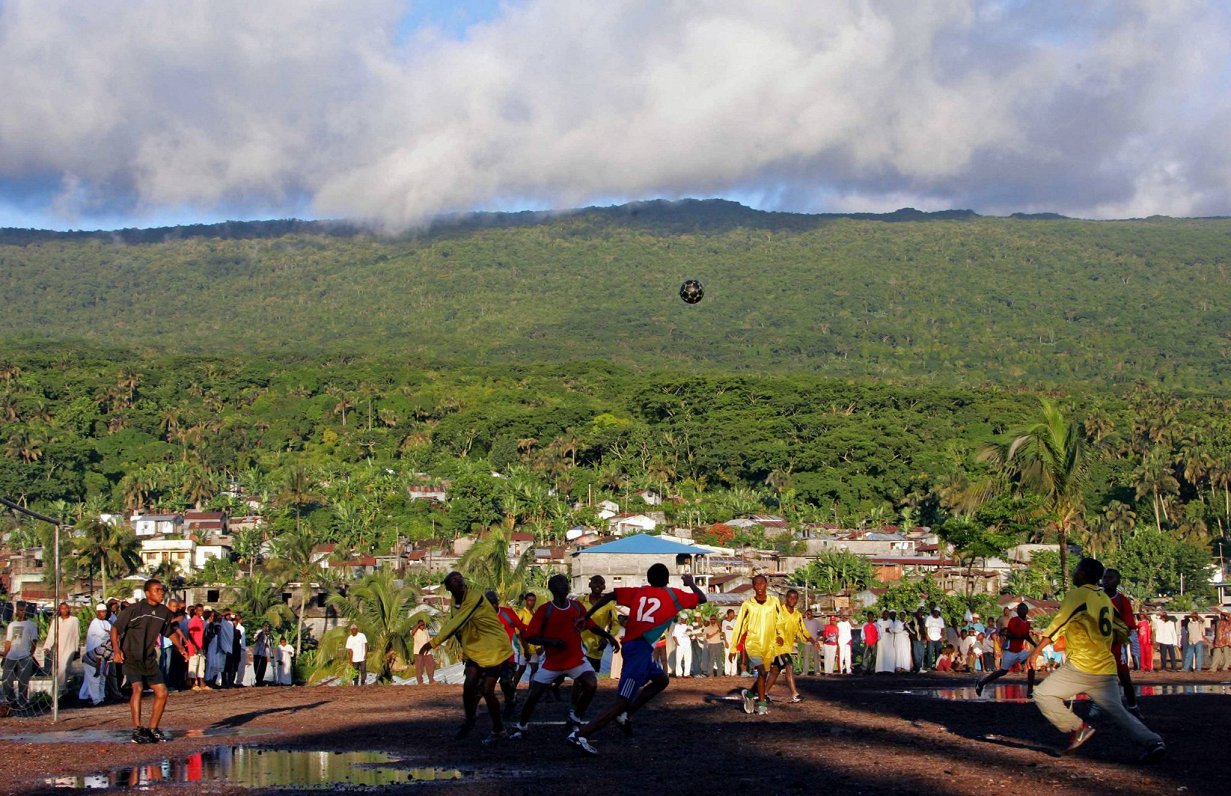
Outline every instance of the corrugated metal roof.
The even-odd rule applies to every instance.
[[[575,554],[611,553],[626,554],[674,554],[705,555],[710,552],[702,548],[670,541],[659,537],[646,534],[636,534],[611,542],[582,549]]]

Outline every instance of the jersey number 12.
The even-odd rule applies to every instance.
[[[640,600],[636,618],[638,622],[653,623],[655,614],[661,606],[661,602],[657,598],[642,596]]]

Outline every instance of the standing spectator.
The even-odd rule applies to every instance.
[[[1160,612],[1154,625],[1153,630],[1154,639],[1159,649],[1159,671],[1165,671],[1169,670],[1174,671],[1178,669],[1178,663],[1176,653],[1176,646],[1179,640],[1178,625],[1172,616]]]
[[[996,669],[995,645],[993,640],[989,638],[984,634],[980,634],[977,639],[981,652],[981,663],[982,671],[986,672],[990,672]]]
[[[734,609],[728,609],[725,617],[720,624],[724,648],[723,671],[724,676],[736,676],[739,672],[739,652],[736,647],[734,636],[736,621],[736,614]]]
[[[367,671],[366,667],[367,649],[368,641],[365,634],[361,633],[357,625],[352,624],[349,629],[349,635],[346,642],[346,648],[349,653],[349,659],[356,672],[355,685],[366,685]]]
[[[425,653],[421,652],[425,645],[429,645],[431,638],[424,620],[419,620],[415,628],[413,636],[413,649],[417,651],[415,660],[416,682],[420,685],[424,685],[424,678],[426,674],[428,684],[434,684],[434,675],[436,664],[433,652],[429,650]]]
[[[676,660],[675,673],[676,677],[690,677],[692,664],[693,653],[691,639],[691,629],[686,618],[682,617],[674,626],[671,635],[675,643],[675,654]]]
[[[254,682],[256,686],[263,686],[268,665],[272,643],[272,625],[266,622],[254,637],[253,652]]]
[[[924,612],[922,608],[917,608],[913,615],[906,619],[905,623],[910,643],[912,664],[910,668],[911,672],[919,672],[923,667],[924,660],[925,640]]]
[[[100,603],[96,606],[95,617],[87,628],[85,643],[85,658],[94,663],[83,662],[83,683],[77,698],[82,701],[89,700],[96,706],[102,704],[106,698],[105,684],[111,656],[110,647],[110,634],[111,624],[108,620],[109,611],[106,604]]]
[[[221,613],[221,618],[216,627],[218,648],[221,655],[220,678],[219,688],[231,688],[231,677],[234,673],[233,662],[236,662],[236,654],[234,650],[235,632],[232,616],[228,610]]]
[[[14,701],[28,701],[29,683],[35,668],[33,653],[38,640],[38,629],[34,622],[26,619],[26,605],[18,604],[15,610],[14,621],[10,623],[6,631],[3,658],[3,677],[0,683],[0,699],[6,700],[12,687]]]
[[[835,616],[831,615],[827,617],[827,622],[822,629],[821,641],[822,639],[823,670],[825,675],[833,675],[837,657],[838,635],[838,629]]]
[[[894,638],[891,631],[892,624],[896,621],[894,613],[883,609],[880,619],[876,623],[877,632],[876,667],[876,673],[894,673],[896,666],[896,650]]]
[[[861,635],[861,641],[863,646],[862,659],[862,670],[864,674],[872,674],[876,669],[876,659],[879,637],[879,631],[874,612],[868,611],[866,617],[866,621],[862,628]]]
[[[236,612],[233,619],[235,626],[235,663],[233,669],[233,687],[244,687],[246,678],[248,658],[248,639],[246,629],[242,622],[242,617]]]
[[[1184,671],[1200,672],[1203,668],[1204,660],[1204,648],[1206,643],[1205,630],[1205,621],[1194,611],[1189,615],[1185,631],[1185,638],[1186,644],[1182,669]]]
[[[166,676],[169,690],[178,691],[184,688],[187,665],[186,659],[181,656],[171,654],[172,648],[170,641],[164,638],[162,667]],[[166,606],[172,615],[172,619],[180,633],[182,639],[186,640],[185,627],[185,621],[186,614],[183,603],[177,599],[169,599]]]
[[[958,661],[956,668],[961,671],[975,671],[973,656],[976,641],[974,635],[964,627],[959,632],[959,644],[957,645]]]
[[[1137,628],[1137,634],[1139,650],[1138,659],[1138,665],[1141,671],[1154,671],[1153,627],[1148,616],[1142,612],[1138,615]]]
[[[838,672],[848,675],[852,673],[852,652],[853,630],[849,617],[844,613],[840,617],[837,623],[838,631]]]
[[[707,620],[704,629],[702,663],[702,676],[721,676],[723,672],[723,654],[724,648],[722,630],[717,615],[713,615]]]
[[[293,685],[294,676],[293,665],[293,660],[295,652],[293,646],[289,645],[285,637],[280,637],[275,653],[276,657],[275,665],[277,670],[276,681],[277,685],[289,686]]]
[[[58,607],[58,616],[53,622],[53,632],[56,638],[51,641],[58,670],[58,680],[59,686],[63,691],[67,686],[67,670],[72,660],[79,654],[81,638],[79,619],[71,613],[69,605],[65,602],[61,602]]]
[[[1220,609],[1215,624],[1210,672],[1231,671],[1231,614],[1225,609]]]
[[[891,617],[889,628],[893,643],[894,673],[909,672],[911,665],[911,657],[910,642],[904,620],[909,616],[903,611]]]
[[[945,623],[939,608],[934,606],[924,623],[926,642],[924,670],[934,668],[939,658],[944,642]]]
[[[187,681],[192,691],[208,690],[205,683],[206,677],[206,661],[207,653],[206,648],[205,621],[202,615],[202,607],[198,605],[191,607],[185,635],[185,646],[189,654],[187,665]]]

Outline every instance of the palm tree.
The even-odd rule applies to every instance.
[[[516,562],[512,561],[510,550],[511,530],[496,529],[490,531],[463,554],[458,563],[458,568],[470,581],[483,590],[495,590],[502,601],[507,601],[524,592],[529,578],[529,569],[533,559],[533,548],[527,549]]]
[[[105,600],[107,590],[107,578],[109,572],[125,576],[134,571],[141,565],[140,544],[132,530],[102,520],[98,515],[84,517],[75,527],[83,534],[74,540],[74,554],[79,566],[99,569],[101,576],[102,596]]]
[[[307,609],[313,581],[321,577],[320,556],[313,551],[317,542],[310,528],[306,529],[297,526],[296,530],[282,535],[274,542],[274,558],[270,563],[269,569],[285,582],[295,582],[299,584],[300,597],[296,628],[296,655],[301,651],[303,619]]]
[[[1157,530],[1161,531],[1161,520],[1165,514],[1170,523],[1170,518],[1166,503],[1166,496],[1179,493],[1179,483],[1172,473],[1170,462],[1160,455],[1150,455],[1145,458],[1133,474],[1136,496],[1140,499],[1148,495],[1152,497]]]
[[[1019,484],[1034,491],[1042,498],[1045,511],[1054,523],[1058,533],[1062,592],[1067,586],[1067,548],[1070,531],[1082,518],[1084,511],[1083,487],[1087,470],[1086,450],[1078,424],[1069,421],[1051,400],[1040,397],[1042,417],[1004,446],[991,446],[981,451],[981,458],[1006,468],[1016,476]]]
[[[346,595],[332,595],[327,603],[336,610],[341,620],[339,626],[325,633],[321,640],[321,661],[333,661],[338,660],[351,624],[355,625],[368,638],[368,668],[378,673],[381,680],[391,680],[395,662],[399,660],[405,664],[414,658],[413,633],[419,620],[429,618],[417,609],[418,592],[413,586],[404,585],[399,587],[394,573],[388,569],[366,576],[351,586]]]
[[[242,616],[252,618],[254,622],[262,623],[267,622],[278,628],[290,623],[294,618],[294,614],[281,598],[283,585],[261,573],[239,579],[235,589],[235,602],[232,607],[240,612]]]
[[[300,464],[295,464],[290,467],[286,474],[282,489],[278,497],[278,501],[285,506],[293,508],[295,515],[297,533],[301,526],[302,508],[322,499],[316,491],[316,485],[307,468]]]

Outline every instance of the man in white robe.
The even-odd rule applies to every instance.
[[[911,667],[912,658],[910,640],[904,621],[900,618],[894,617],[889,628],[893,641],[896,672],[908,672]],[[897,616],[902,617],[906,616],[904,611]]]

